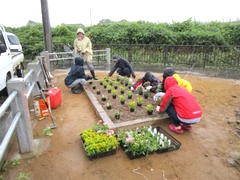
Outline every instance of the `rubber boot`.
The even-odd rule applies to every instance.
[[[99,79],[95,77],[95,73],[94,70],[89,71],[91,72],[91,76],[92,75],[94,80],[98,80]]]
[[[81,94],[82,92],[82,86],[83,85],[79,84],[78,85],[71,89],[72,93],[77,94]]]

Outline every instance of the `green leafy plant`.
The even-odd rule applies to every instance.
[[[136,106],[136,102],[134,101],[129,101],[128,103],[130,111],[134,111]]]
[[[120,76],[118,75],[117,74],[116,79],[119,83],[120,79]]]
[[[103,85],[103,79],[100,79],[99,81],[100,85]]]
[[[115,99],[117,95],[117,90],[113,89],[114,90],[111,90],[112,97]]]
[[[121,114],[120,111],[116,111],[114,112],[114,116],[116,119],[120,119]]]
[[[103,84],[104,88],[107,88],[108,82],[107,81],[103,81]]]
[[[146,109],[149,115],[150,114],[153,112],[153,105],[152,104],[148,104],[146,105]]]
[[[30,172],[26,173],[20,172],[18,176],[16,178],[19,180],[30,180],[29,176]]]
[[[142,97],[138,97],[137,100],[137,104],[138,106],[142,106],[143,100],[143,98]]]
[[[117,89],[119,84],[120,83],[116,81],[115,80],[113,85],[115,89]]]
[[[141,85],[138,89],[138,93],[139,95],[143,95],[143,87]]]
[[[81,133],[80,132],[80,137],[83,141],[85,148],[86,151],[88,155],[93,155],[98,153],[110,151],[110,150],[115,149],[119,146],[119,142],[117,137],[115,131],[111,129],[110,128],[107,124],[102,121],[100,121],[96,124],[94,124],[92,128],[88,129],[87,129]]]
[[[47,136],[52,136],[53,135],[52,130],[50,126],[46,126],[44,130],[43,129],[43,134]]]
[[[129,99],[131,99],[133,94],[131,90],[129,90],[128,92],[127,90],[127,95]]]
[[[122,105],[123,104],[125,103],[125,96],[124,95],[120,95],[119,98],[119,99]]]
[[[126,87],[120,86],[120,91],[123,95],[124,94],[125,88]]]
[[[160,139],[159,135],[157,131],[149,127],[143,126],[145,127],[142,127],[134,129],[122,130],[121,128],[118,132],[118,135],[119,139],[122,143],[124,148],[125,148],[125,152],[132,154],[134,156],[139,155],[143,155],[145,156],[159,149],[160,147],[159,139]]]
[[[107,85],[107,87],[106,88],[109,93],[111,92],[112,86],[111,85]]]

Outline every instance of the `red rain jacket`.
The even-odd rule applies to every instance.
[[[165,95],[162,98],[162,100],[160,104],[160,112],[165,112],[169,105],[170,104],[172,103],[174,106],[179,117],[185,119],[191,119],[198,118],[202,116],[202,110],[195,97],[184,88],[179,86],[175,78],[173,77],[167,77],[164,84],[164,87],[166,91]]]

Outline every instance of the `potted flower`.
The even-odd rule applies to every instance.
[[[137,106],[140,106],[138,107],[142,106],[143,100],[143,98],[142,97],[138,97],[137,100]]]
[[[89,84],[90,84],[94,83],[93,82],[91,79],[89,82],[88,80]]]
[[[115,81],[113,85],[115,89],[117,89],[119,84],[119,82]]]
[[[102,101],[106,101],[107,100],[107,96],[103,94],[102,95],[102,99],[101,97]]]
[[[124,94],[125,88],[122,86],[120,86],[120,93],[123,94]]]
[[[127,92],[128,99],[132,99],[132,91],[130,90],[128,91]]]
[[[114,116],[118,121],[120,118],[120,112],[119,111],[115,111]]]
[[[79,134],[81,141],[89,159],[91,160],[102,157],[115,154],[117,149],[119,145],[119,142],[117,137],[115,131],[110,129],[110,127],[101,120],[96,124],[93,125],[92,128],[87,129],[81,133]]]
[[[100,95],[101,93],[100,89],[97,89],[96,91],[97,95]]]
[[[93,89],[95,90],[96,89],[96,85],[93,85],[92,88]]]
[[[111,102],[107,102],[106,105],[106,106],[109,111],[112,107],[112,106]]]
[[[120,95],[119,97],[120,101],[121,104],[125,104],[125,99],[124,95]]]
[[[117,95],[117,90],[113,89],[112,91],[111,89],[112,98],[115,99],[116,99]]]
[[[107,88],[108,93],[111,93],[111,87],[112,89],[111,85],[107,85],[106,90]]]
[[[129,101],[128,103],[130,111],[130,112],[134,112],[135,111],[136,103],[135,101]]]
[[[147,104],[146,107],[147,113],[148,115],[152,115],[153,111],[153,105],[151,104]]]

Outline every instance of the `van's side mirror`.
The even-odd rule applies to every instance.
[[[0,53],[6,52],[7,49],[5,44],[1,43],[0,44]]]

